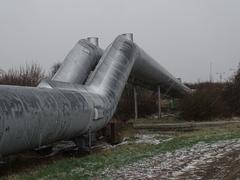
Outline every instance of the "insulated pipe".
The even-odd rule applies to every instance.
[[[69,90],[63,90],[57,89],[24,87],[12,86],[0,86],[0,155],[5,155],[17,153],[27,149],[31,149],[62,139],[69,139],[80,135],[86,131],[93,116],[93,106],[92,102],[88,101],[84,96],[77,92]]]
[[[141,82],[143,82],[153,87],[158,87],[156,86],[161,85],[161,91],[169,94],[173,96],[180,96],[185,95],[191,93],[191,89],[190,89],[182,83],[165,69],[166,68],[162,67],[160,63],[151,57],[143,50],[139,47],[138,48],[140,53],[134,65],[132,73],[135,79],[136,79]]]
[[[65,85],[69,83],[55,81],[58,88],[37,88],[10,86],[0,86],[0,155],[6,155],[16,153],[24,150],[31,149],[59,140],[70,139],[86,133],[91,129],[91,131],[97,131],[106,125],[112,117],[115,111],[116,107],[134,63],[137,50],[132,42],[121,37],[118,37],[111,46],[104,54],[102,58],[104,62],[98,67],[93,79],[89,86],[74,85],[69,88]],[[62,83],[63,88],[60,87]]]
[[[52,79],[52,80],[57,81],[72,83],[83,84],[86,80],[90,72],[94,69],[97,64],[103,53],[103,52],[98,46],[98,38],[94,37],[88,37],[90,38],[80,40],[73,48],[70,52],[66,57],[59,69],[56,73]]]
[[[88,85],[83,85],[51,80],[49,80],[49,86],[53,88],[36,88],[12,86],[0,86],[0,155],[6,155],[20,152],[24,150],[31,149],[60,140],[67,140],[75,138],[91,132],[95,132],[105,126],[111,119],[114,113],[126,83],[132,70],[139,59],[147,65],[148,60],[141,50],[133,41],[129,40],[124,36],[118,36],[115,40],[105,51],[94,71]],[[161,81],[165,83],[169,81]],[[138,68],[136,70],[141,71]],[[162,78],[169,76],[163,76]]]

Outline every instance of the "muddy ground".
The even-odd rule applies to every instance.
[[[148,159],[144,160],[138,162],[121,168],[117,170],[107,170],[102,173],[102,178],[107,177],[110,179],[214,179],[218,180],[223,179],[229,180],[236,179],[240,179],[240,140],[227,140],[212,144],[199,143],[190,148],[182,149],[178,150],[173,153],[160,154]]]

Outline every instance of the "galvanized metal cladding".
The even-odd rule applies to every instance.
[[[52,79],[45,79],[36,88],[28,87],[8,86],[0,85],[0,155],[3,156],[16,153],[29,149],[31,149],[60,140],[69,140],[83,137],[90,132],[93,133],[102,128],[110,121],[114,113],[126,83],[131,73],[133,74],[135,78],[157,87],[159,86],[166,91],[170,89],[169,93],[183,95],[191,92],[191,90],[180,82],[168,72],[155,60],[148,55],[134,43],[132,34],[125,34],[117,37],[108,47],[105,51],[99,48],[97,38],[88,38],[79,41],[70,52],[65,59],[60,68]]]
[[[67,56],[60,67],[60,68],[57,72],[52,79],[52,80],[64,82],[83,84],[86,80],[90,72],[94,70],[94,68],[103,54],[103,50],[98,47],[98,38],[90,37],[89,38],[80,40],[78,42],[73,48]]]

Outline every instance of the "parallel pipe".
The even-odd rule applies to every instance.
[[[148,56],[132,41],[123,36],[119,36],[114,41],[105,51],[94,71],[87,85],[75,84],[80,82],[76,75],[70,77],[77,81],[72,83],[61,81],[53,81],[49,80],[49,88],[44,87],[32,88],[28,87],[6,86],[0,86],[0,155],[6,155],[16,153],[24,150],[38,147],[42,145],[51,143],[58,140],[66,140],[75,138],[91,132],[95,132],[105,126],[110,120],[114,113],[126,83],[132,70],[135,69],[135,74],[147,75],[150,80],[158,80],[158,83],[167,83],[170,81],[161,79],[170,75],[165,71],[156,73],[152,77],[151,72],[145,72],[153,68],[155,72],[164,70],[152,67],[157,63],[149,65],[147,62],[152,63],[152,59]],[[164,75],[160,79],[156,79],[158,75]],[[78,68],[73,71],[80,72]],[[143,62],[142,67],[138,62]],[[65,70],[61,72],[70,73]],[[149,68],[144,69],[144,65]],[[178,91],[182,86],[176,89]]]
[[[86,80],[87,79],[90,72],[91,71],[93,71],[103,53],[103,50],[98,47],[98,38],[94,37],[88,37],[90,38],[79,40],[78,42],[69,53],[61,65],[59,69],[53,77],[52,80],[57,81],[72,83],[83,84]]]

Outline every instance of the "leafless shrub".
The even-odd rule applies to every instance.
[[[6,73],[5,73],[1,76],[0,77],[0,84],[10,85],[27,86],[37,86],[39,82],[43,77],[44,79],[44,72],[41,67],[37,64],[33,63],[34,64],[26,64],[25,66],[21,66],[18,68],[12,68]]]
[[[233,115],[239,116],[240,114],[240,69],[236,72],[235,76],[231,79],[231,81],[226,84],[226,87],[224,91],[223,96],[229,108],[229,110],[232,114]]]
[[[137,92],[138,108],[138,116],[141,117],[145,117],[152,114],[157,112],[157,106],[156,101],[157,99],[155,95],[154,97],[153,91],[148,90],[137,86],[136,88]],[[127,83],[127,85],[126,85],[123,93],[119,102],[115,115],[115,117],[119,118],[123,120],[126,120],[134,117],[134,103],[133,86],[131,83]]]
[[[185,97],[180,101],[179,108],[181,117],[187,120],[209,120],[218,117],[226,117],[231,116],[232,113],[229,111],[229,107],[228,105],[224,94],[225,94],[227,83],[214,83],[206,82],[204,83],[191,84],[187,86],[189,86],[194,89],[196,89],[196,91],[192,94]]]

